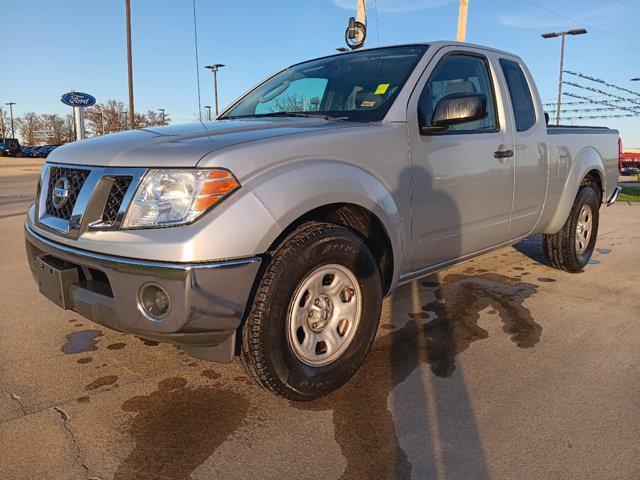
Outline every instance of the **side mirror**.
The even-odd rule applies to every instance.
[[[436,105],[432,118],[428,122],[425,116],[425,112],[419,111],[420,133],[422,134],[429,135],[440,132],[446,131],[450,126],[480,120],[486,118],[487,114],[487,100],[485,94],[473,93],[458,93],[444,96]]]

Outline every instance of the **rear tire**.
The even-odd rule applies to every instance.
[[[361,365],[374,340],[380,316],[382,295],[381,280],[377,264],[361,237],[347,228],[327,223],[307,222],[297,229],[273,252],[258,286],[251,310],[242,329],[241,363],[255,382],[279,396],[296,401],[307,401],[329,393],[346,383]]]
[[[579,190],[567,220],[560,231],[552,235],[543,234],[543,251],[546,259],[552,267],[574,273],[580,271],[586,266],[590,259],[594,249],[598,231],[600,198],[599,189],[597,185],[586,180]]]

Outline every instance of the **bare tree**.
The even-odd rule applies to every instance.
[[[41,116],[42,126],[42,132],[44,143],[51,145],[58,145],[65,142],[65,120],[57,114],[44,114]]]
[[[11,132],[10,118],[8,114],[0,106],[0,137],[4,138],[9,136]]]
[[[92,135],[98,135],[126,130],[128,129],[128,112],[123,102],[112,99],[102,104],[97,104],[89,108],[84,109],[85,118],[88,128]]]
[[[27,145],[37,145],[42,139],[42,129],[43,125],[41,117],[34,112],[28,112],[16,120],[20,134],[24,143]]]
[[[143,123],[140,127],[161,126],[168,125],[171,120],[168,114],[165,113],[163,114],[153,110],[148,110],[143,116]]]
[[[64,120],[63,133],[63,143],[73,142],[75,139],[75,125],[74,118],[72,114],[67,114]]]
[[[85,108],[85,118],[88,125],[88,128],[92,135],[99,135],[108,133],[121,131],[129,129],[128,114],[128,110],[124,103],[114,99],[112,99],[102,104],[97,104],[89,108]],[[169,115],[165,113],[164,116],[155,111],[149,111],[145,113],[135,113],[134,120],[135,128],[143,128],[151,126],[166,125],[171,121]]]

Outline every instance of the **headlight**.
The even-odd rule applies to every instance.
[[[124,220],[122,228],[159,227],[174,226],[192,222],[220,200],[231,193],[240,186],[236,179],[230,172],[220,169],[151,169],[145,175],[138,187]]]

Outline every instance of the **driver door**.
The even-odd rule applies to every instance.
[[[411,163],[412,225],[412,271],[423,269],[494,246],[509,239],[509,225],[513,199],[514,177],[513,153],[513,133],[509,117],[505,113],[491,62],[483,52],[459,51],[443,49],[430,63],[410,101],[408,113]],[[484,94],[487,102],[487,117],[481,120],[454,125],[444,132],[425,135],[420,133],[417,111],[419,107],[428,112],[433,112],[439,100],[448,95],[462,93]]]

